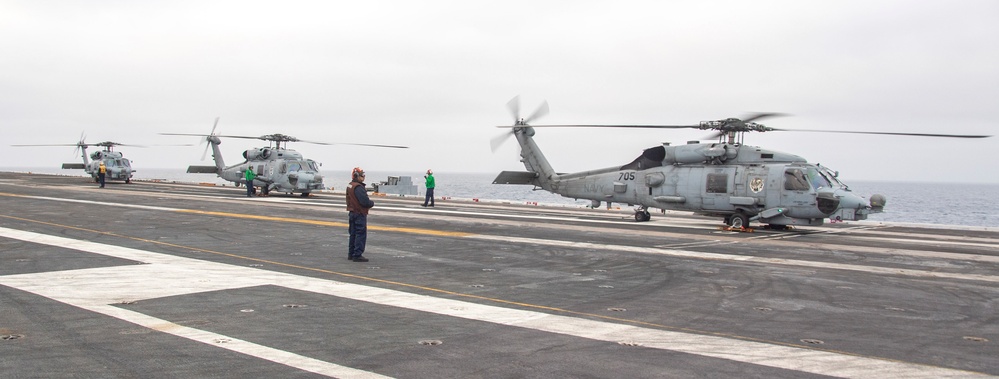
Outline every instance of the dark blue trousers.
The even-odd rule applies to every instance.
[[[364,253],[366,242],[366,215],[354,212],[349,212],[349,235],[348,258],[353,258],[360,257]]]
[[[106,174],[100,173],[98,175],[100,186],[100,188],[104,188],[105,186],[105,180]]]
[[[433,206],[434,204],[434,188],[427,188],[426,190],[426,194],[425,201],[423,205],[426,206]]]

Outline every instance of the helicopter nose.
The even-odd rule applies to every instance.
[[[302,190],[306,190],[323,189],[322,176],[318,174],[298,173],[296,180],[298,188]]]
[[[829,215],[835,212],[841,205],[841,198],[836,196],[834,193],[824,192],[819,192],[816,197],[818,210],[825,215]]]
[[[851,193],[844,193],[840,195],[840,207],[846,209],[863,209],[868,207],[867,201],[862,197],[855,195]]]
[[[873,194],[870,198],[870,205],[873,210],[878,211],[882,211],[886,203],[886,197],[881,194]]]

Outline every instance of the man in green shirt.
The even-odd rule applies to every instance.
[[[425,184],[426,188],[426,195],[425,202],[421,205],[424,207],[434,207],[434,195],[435,181],[432,170],[428,169],[425,176],[426,182]]]
[[[253,182],[256,176],[252,170],[252,166],[248,166],[245,172],[245,181],[247,189],[247,197],[251,197],[255,192],[255,188]]]

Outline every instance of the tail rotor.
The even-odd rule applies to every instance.
[[[518,95],[508,101],[507,106],[514,120],[514,124],[509,132],[505,132],[492,138],[490,142],[491,149],[493,153],[511,137],[515,133],[514,129],[518,127],[523,127],[530,126],[529,123],[542,117],[548,114],[550,110],[546,100],[527,118],[520,117],[520,100]]]
[[[84,130],[81,134],[79,141],[76,145],[73,154],[74,157],[80,154],[80,150],[89,146],[85,143],[85,132]]]
[[[202,156],[201,161],[205,161],[207,156],[207,153],[211,145],[209,141],[215,134],[215,133],[220,117],[217,117],[214,122],[213,127],[210,134],[205,139],[205,148]]]

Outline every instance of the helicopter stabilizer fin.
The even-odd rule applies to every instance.
[[[538,177],[538,174],[534,172],[522,171],[502,171],[494,180],[493,184],[534,184]]]

